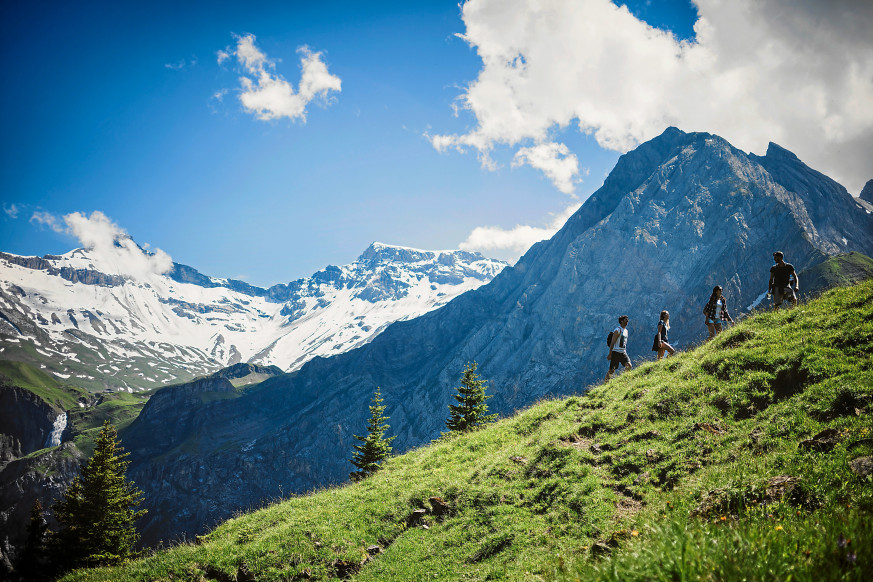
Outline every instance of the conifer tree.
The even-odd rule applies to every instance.
[[[497,414],[487,415],[488,408],[485,401],[492,396],[485,394],[486,386],[486,381],[480,378],[476,371],[478,363],[474,362],[466,365],[461,380],[461,385],[453,396],[459,404],[455,405],[449,405],[450,415],[446,422],[446,426],[453,432],[466,432],[488,423],[495,422]]]
[[[390,426],[384,423],[389,418],[382,415],[385,409],[379,388],[377,387],[373,396],[372,403],[369,407],[370,413],[366,436],[353,436],[363,444],[354,446],[355,452],[350,462],[359,469],[350,473],[350,477],[354,482],[365,478],[379,470],[382,461],[390,456],[392,449],[390,444],[397,436],[385,438],[385,433]]]
[[[16,561],[15,573],[20,581],[35,582],[49,579],[46,546],[46,541],[48,526],[43,513],[43,506],[37,499],[31,509],[30,519],[27,530],[27,538],[21,553]]]
[[[55,549],[62,558],[65,567],[75,567],[115,564],[133,556],[138,534],[133,523],[147,512],[134,509],[142,501],[143,493],[131,482],[126,479],[127,455],[120,446],[115,427],[106,421],[96,440],[94,452],[67,490],[62,499],[53,504],[53,513],[62,527],[53,537]]]

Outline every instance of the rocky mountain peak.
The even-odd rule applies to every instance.
[[[768,148],[765,157],[773,160],[792,161],[800,162],[799,158],[792,152],[773,142],[769,142]]]
[[[356,262],[372,264],[406,264],[411,265],[428,262],[435,262],[445,265],[453,265],[464,262],[469,263],[486,260],[484,256],[477,252],[471,252],[458,250],[428,251],[413,248],[374,242],[359,256]]]
[[[859,197],[863,200],[868,202],[873,203],[873,179],[870,179],[865,185],[861,192]]]

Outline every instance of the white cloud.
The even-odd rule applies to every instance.
[[[771,140],[795,152],[803,161],[840,181],[855,194],[870,176],[873,149],[873,34],[873,2],[798,0],[695,0],[699,15],[694,42],[680,42],[671,33],[652,28],[609,0],[471,0],[462,5],[466,32],[461,36],[478,52],[483,64],[477,79],[459,96],[459,107],[473,114],[476,124],[469,133],[427,136],[437,150],[474,148],[486,166],[493,165],[490,154],[497,144],[517,148],[534,143],[534,148],[517,149],[516,158],[542,170],[565,192],[571,164],[564,155],[564,167],[534,155],[555,130],[574,125],[580,132],[593,134],[600,146],[623,152],[675,125],[686,131],[706,131],[721,135],[742,149],[762,153]]]
[[[536,242],[550,238],[562,227],[570,216],[580,207],[580,203],[573,203],[558,215],[553,216],[551,221],[546,227],[535,227],[527,225],[517,225],[513,228],[507,229],[495,226],[476,227],[464,242],[460,243],[459,248],[463,250],[477,250],[489,256],[513,263],[528,249]]]
[[[575,154],[570,153],[569,149],[565,144],[553,143],[543,143],[530,147],[520,148],[515,155],[512,164],[513,168],[527,164],[536,169],[542,170],[559,191],[575,197],[575,184],[578,180],[579,173],[578,160]]]
[[[41,211],[35,211],[30,219],[30,223],[36,223],[49,228],[56,232],[61,233],[65,232],[65,229],[58,219],[53,215],[47,212]]]
[[[51,213],[39,211],[34,213],[30,221],[44,225],[59,233],[64,233],[76,237],[84,248],[89,250],[96,267],[100,270],[110,274],[118,274],[138,281],[147,279],[152,275],[165,273],[172,268],[172,258],[159,248],[149,253],[142,250],[130,237],[127,232],[109,219],[106,215],[99,211],[92,212],[90,216],[77,212],[63,216],[63,223]]]
[[[13,203],[8,205],[4,203],[3,208],[4,213],[11,219],[16,219],[21,211],[21,207],[18,205]]]
[[[179,71],[187,68],[188,67],[193,67],[197,65],[198,61],[197,57],[195,56],[189,60],[183,59],[173,63],[165,63],[165,68],[176,71]]]
[[[305,46],[298,49],[300,55],[301,76],[297,91],[288,81],[275,72],[275,63],[255,46],[255,35],[238,36],[236,48],[218,52],[218,61],[219,65],[234,55],[243,70],[243,74],[240,78],[241,91],[239,97],[245,109],[263,121],[282,118],[306,121],[306,108],[314,99],[328,104],[331,91],[341,92],[341,79],[329,73],[321,52],[312,52]]]

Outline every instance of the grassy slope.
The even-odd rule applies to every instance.
[[[873,282],[868,281],[792,310],[750,318],[697,349],[659,363],[645,364],[581,396],[541,403],[485,429],[463,436],[453,436],[387,461],[384,471],[362,482],[284,501],[224,523],[196,544],[178,546],[120,567],[68,574],[67,580],[174,580],[233,579],[242,564],[259,580],[323,580],[347,573],[355,580],[736,580],[862,580],[873,568],[873,479],[852,474],[848,461],[873,454]],[[430,496],[439,496],[451,506],[449,516],[426,515],[427,528],[409,522],[415,509],[431,507]],[[827,428],[835,428],[834,444],[808,448],[798,444]],[[781,485],[769,480],[780,475],[794,478]],[[366,561],[368,546],[382,549]]]
[[[8,384],[21,387],[31,391],[51,406],[59,410],[69,410],[77,406],[80,397],[88,398],[89,394],[85,389],[63,385],[41,370],[24,362],[0,360],[0,375],[6,378]]]
[[[804,296],[815,296],[827,289],[840,286],[849,286],[873,277],[873,259],[856,251],[831,257],[819,264],[804,271],[800,279]]]

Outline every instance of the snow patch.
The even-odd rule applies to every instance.
[[[746,311],[751,310],[758,306],[764,299],[767,295],[767,291],[765,291],[758,296],[753,303],[748,306],[747,305]]]

